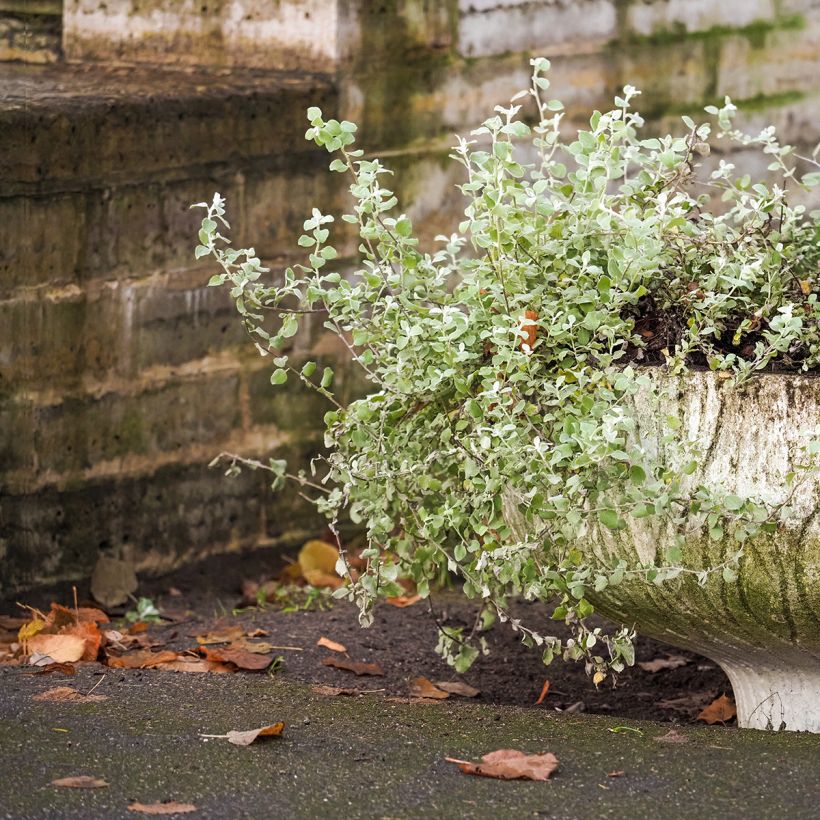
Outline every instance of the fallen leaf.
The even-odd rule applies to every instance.
[[[153,652],[149,650],[139,650],[132,653],[120,656],[109,656],[107,659],[107,666],[114,668],[145,669],[154,667],[177,660],[179,656],[176,652],[169,650],[165,650],[157,652]]]
[[[348,649],[344,645],[331,640],[323,636],[317,641],[317,646],[323,647],[335,652],[342,653],[346,653]]]
[[[80,692],[71,687],[56,687],[33,696],[33,700],[37,701],[81,703],[100,702],[108,699],[106,695],[92,693],[87,695]]]
[[[671,655],[664,658],[657,658],[651,661],[645,662],[638,662],[637,665],[643,670],[651,673],[655,673],[659,671],[678,668],[686,665],[690,663],[690,659],[679,655]]]
[[[324,541],[314,539],[305,543],[298,554],[298,563],[303,576],[308,580],[308,572],[317,571],[325,575],[339,577],[335,570],[336,564],[339,558],[339,553],[336,547]]]
[[[167,594],[172,597],[182,597],[183,595],[182,591],[177,588],[172,586],[167,589]]]
[[[199,735],[203,738],[212,738],[227,739],[230,743],[240,746],[247,746],[254,742],[258,737],[276,737],[281,736],[285,726],[284,721],[256,729],[243,731],[233,730],[224,735],[204,734]]]
[[[81,636],[65,634],[45,634],[40,632],[27,641],[27,648],[30,653],[37,653],[50,657],[52,662],[59,663],[73,663],[83,658],[86,646],[85,640]]]
[[[698,714],[697,719],[705,722],[711,725],[717,723],[724,723],[736,716],[736,706],[724,693]]]
[[[409,687],[411,695],[415,697],[439,700],[449,698],[449,693],[440,689],[436,686],[428,679],[424,677],[419,677],[409,681]]]
[[[80,776],[71,776],[58,779],[51,781],[52,785],[60,787],[75,788],[96,788],[107,787],[108,783],[103,779],[91,776],[82,775]]]
[[[30,674],[39,676],[54,673],[58,673],[73,677],[76,673],[76,669],[72,664],[66,663],[49,663],[39,669],[35,672]]]
[[[260,628],[256,628],[252,630],[245,633],[245,636],[249,638],[265,637],[269,635],[269,632],[264,629]]]
[[[368,663],[356,662],[341,658],[327,657],[322,660],[322,664],[328,666],[337,668],[353,672],[359,676],[369,675],[372,676],[384,676],[385,673],[377,663]]]
[[[653,738],[655,741],[676,744],[681,744],[688,743],[688,738],[678,732],[674,729],[670,729],[665,735]]]
[[[35,619],[21,625],[18,632],[17,638],[20,643],[25,643],[30,640],[48,626],[44,620]]]
[[[811,292],[811,284],[809,280],[799,280],[800,289],[802,294],[808,296]]]
[[[535,705],[539,705],[543,703],[550,689],[550,679],[545,679],[541,692],[535,704]]]
[[[52,602],[50,606],[50,611],[46,619],[47,625],[59,628],[68,624],[85,623],[106,623],[110,620],[106,613],[99,609],[94,607],[87,607],[69,608]]]
[[[446,692],[470,698],[476,697],[481,694],[479,690],[463,682],[454,682],[440,681],[433,683],[437,688]]]
[[[278,647],[266,642],[253,642],[242,638],[231,643],[228,648],[231,649],[240,649],[249,652],[259,654],[269,654],[276,649],[281,649],[284,647]]]
[[[552,773],[558,768],[559,762],[553,753],[534,755],[528,755],[522,751],[506,749],[496,751],[483,756],[480,764],[451,758],[444,758],[449,762],[456,763],[464,773],[469,774],[502,779],[526,779],[540,781],[548,780]]]
[[[608,773],[607,776],[611,778],[615,778],[622,777],[625,773],[625,771],[621,770],[616,770],[618,771],[613,771]]]
[[[145,621],[137,621],[129,626],[128,630],[128,634],[132,636],[140,635],[148,631],[150,625]]]
[[[78,637],[82,639],[84,643],[84,647],[82,655],[78,660],[89,661],[96,661],[102,641],[102,635],[96,623],[92,621],[81,621],[61,628],[59,635],[70,635]]]
[[[395,607],[404,608],[413,605],[423,599],[420,595],[404,596],[393,596],[385,598],[385,602]]]
[[[210,632],[203,635],[196,635],[197,642],[202,645],[209,645],[225,643],[230,643],[242,637],[244,633],[243,627],[236,626]]]
[[[363,692],[360,690],[349,688],[343,688],[321,685],[315,685],[310,688],[316,694],[327,696],[355,696]],[[375,690],[379,692],[384,690]]]
[[[330,588],[335,589],[340,587],[343,583],[343,579],[337,575],[325,572],[323,570],[314,568],[303,571],[303,577],[311,586],[319,588]]]
[[[658,702],[658,706],[665,710],[675,711],[690,715],[700,711],[717,696],[717,690],[707,690],[706,692],[694,693],[676,698],[662,700]]]
[[[168,801],[150,804],[144,804],[136,802],[131,804],[127,807],[128,811],[144,813],[150,815],[167,815],[188,813],[197,811],[197,807],[189,803],[182,803],[174,801]]]
[[[225,648],[211,649],[202,646],[201,651],[208,661],[215,661],[219,663],[230,663],[241,669],[251,671],[260,671],[268,668],[273,660],[268,656],[229,646]]]
[[[167,661],[156,665],[154,668],[165,671],[189,673],[213,673],[217,674],[234,673],[237,667],[215,661],[198,658],[192,656],[178,655],[174,661]]]

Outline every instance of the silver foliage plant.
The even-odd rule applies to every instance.
[[[195,256],[213,256],[222,268],[209,284],[226,285],[260,353],[273,356],[275,386],[294,378],[312,386],[334,405],[325,418],[328,455],[319,474],[289,474],[284,461],[256,462],[232,456],[232,471],[243,463],[298,482],[334,524],[343,512],[367,531],[366,572],[336,593],[355,602],[367,626],[377,596],[402,594],[399,577],[410,577],[423,597],[446,572],[460,575],[465,595],[484,602],[472,631],[439,626],[439,652],[459,671],[466,669],[486,647],[480,633],[497,617],[510,622],[527,644],[540,647],[547,664],[556,656],[584,660],[597,681],[633,662],[632,633],[627,626],[611,635],[586,625],[593,608],[587,597],[636,574],[658,583],[690,571],[702,582],[716,570],[731,582],[746,539],[774,526],[789,511],[701,487],[684,489],[697,455],[670,416],[666,443],[680,451],[674,460],[654,461],[640,444],[627,399],[640,392],[663,408],[663,391],[653,377],[643,318],[662,317],[669,342],[654,353],[673,373],[698,362],[741,384],[774,363],[797,372],[820,367],[820,305],[818,301],[818,214],[788,203],[789,193],[818,184],[818,172],[796,178],[790,147],[780,145],[772,127],[753,137],[735,129],[733,103],[705,109],[718,120],[719,138],[763,151],[777,182],[751,182],[723,158],[707,176],[697,166],[710,153],[711,126],[683,117],[683,135],[645,138],[631,100],[640,92],[627,85],[611,111],[593,113],[587,129],[562,138],[562,102],[547,98],[549,61],[535,59],[531,87],[455,146],[452,159],[464,166],[466,206],[458,234],[437,237],[442,247],[431,253],[420,250],[409,216],[398,212],[385,165],[354,148],[356,126],[309,109],[307,138],[335,155],[329,170],[350,176],[353,209],[340,217],[358,230],[360,259],[333,270],[338,253],[330,241],[331,216],[314,209],[298,242],[309,259],[272,282],[253,249],[234,250],[226,237],[225,201],[217,194],[206,208]],[[738,548],[721,567],[683,566],[678,546],[649,566],[610,562],[584,551],[584,533],[596,526],[620,531],[631,517],[662,516],[684,534],[695,528],[717,541],[731,534]],[[319,313],[372,383],[371,393],[343,407],[333,392],[333,371],[312,361],[295,363],[285,353],[305,316]],[[555,602],[553,617],[572,627],[567,641],[511,617],[506,604],[511,596]],[[529,126],[516,102],[523,94],[535,102],[537,124]],[[723,205],[709,210],[717,194]]]

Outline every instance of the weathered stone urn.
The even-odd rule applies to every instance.
[[[795,484],[790,486],[786,475],[805,460],[807,433],[820,427],[820,377],[766,374],[739,388],[712,372],[690,372],[678,377],[665,376],[671,399],[662,401],[657,409],[639,396],[633,404],[641,444],[660,458],[674,458],[663,451],[664,415],[675,414],[683,423],[679,433],[698,443],[703,456],[690,482],[779,505],[789,497],[790,516],[774,533],[747,540],[736,580],[726,582],[719,571],[710,575],[705,586],[700,586],[695,575],[683,574],[658,586],[645,580],[625,582],[605,590],[594,601],[601,612],[626,624],[634,624],[639,632],[710,657],[725,670],[733,686],[740,727],[820,732],[820,471],[798,470]],[[636,559],[652,562],[674,544],[672,527],[658,518],[631,519],[626,530],[592,533],[593,549],[600,555],[618,555],[634,565]],[[682,565],[693,567],[718,566],[739,547],[733,538],[716,542],[697,534],[685,542]]]

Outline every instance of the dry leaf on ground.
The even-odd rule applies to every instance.
[[[717,690],[713,689],[698,693],[694,693],[676,698],[660,700],[657,705],[664,710],[669,710],[691,715],[702,710],[707,705],[717,697]]]
[[[284,721],[273,724],[256,729],[243,731],[233,730],[224,735],[208,734],[199,734],[203,738],[210,738],[227,739],[230,743],[240,746],[247,746],[254,742],[259,737],[280,737],[285,727]]]
[[[168,801],[150,804],[145,804],[137,802],[131,804],[127,807],[128,811],[144,813],[150,815],[168,815],[188,813],[197,811],[197,807],[189,803],[182,803],[175,801]]]
[[[84,649],[80,660],[87,661],[96,661],[102,641],[102,635],[96,623],[92,621],[82,621],[62,627],[60,631],[59,635],[70,635],[78,637],[82,639],[84,643]]]
[[[547,780],[558,767],[559,763],[554,754],[548,753],[537,755],[529,755],[517,750],[504,749],[493,752],[483,756],[481,762],[477,763],[451,758],[444,758],[449,762],[456,763],[464,773],[469,774],[502,779],[525,779],[541,781]]]
[[[310,688],[312,692],[319,695],[330,696],[355,696],[361,694],[366,694],[367,690],[360,690],[352,688],[344,688],[322,685],[314,685]],[[385,690],[370,690],[380,692]]]
[[[164,671],[191,673],[212,673],[216,674],[233,673],[236,671],[236,667],[229,665],[188,655],[178,655],[175,660],[164,662],[156,665],[155,668]]]
[[[106,695],[98,694],[84,694],[71,687],[55,687],[33,696],[32,700],[39,701],[70,702],[75,703],[81,703],[100,702],[108,699]]]
[[[656,741],[660,742],[676,744],[681,744],[688,743],[688,738],[678,732],[674,729],[670,729],[665,735],[654,738]]]
[[[58,634],[45,634],[40,632],[27,641],[27,649],[29,653],[42,655],[50,657],[52,662],[59,663],[73,663],[83,658],[86,648],[86,641],[78,635]]]
[[[72,776],[56,779],[50,782],[53,786],[72,788],[98,788],[107,787],[108,783],[103,779],[91,776],[82,775],[80,776]]]
[[[52,602],[50,606],[50,611],[46,619],[48,624],[60,627],[67,624],[82,623],[108,623],[110,620],[107,614],[101,610],[95,607],[87,607],[69,608]]]
[[[342,653],[346,653],[347,649],[345,645],[334,641],[322,635],[317,642],[317,646],[323,647],[335,652]]]
[[[303,576],[311,583],[309,573],[340,579],[335,569],[339,556],[337,548],[331,544],[315,539],[305,543],[298,554],[298,563]]]
[[[440,689],[428,679],[424,677],[419,677],[409,681],[409,687],[411,695],[415,697],[422,698],[439,700],[449,698],[449,693]]]
[[[550,680],[546,679],[543,685],[539,696],[534,705],[541,705],[544,701],[550,689]]]
[[[384,676],[385,673],[377,663],[370,663],[356,662],[341,658],[327,657],[322,660],[322,664],[328,666],[353,672],[359,676]]]
[[[652,673],[664,670],[669,670],[681,667],[690,663],[690,659],[679,655],[670,655],[664,658],[658,658],[645,662],[638,662],[637,665],[645,671]]]
[[[457,682],[439,681],[433,683],[437,688],[446,692],[470,698],[476,697],[481,694],[479,690],[463,682]]]
[[[386,603],[396,607],[403,608],[413,605],[422,600],[421,595],[403,595],[401,596],[392,596],[384,599]]]
[[[178,659],[178,654],[170,650],[165,650],[157,652],[153,652],[149,650],[140,650],[126,655],[118,656],[109,656],[107,659],[107,666],[114,668],[120,668],[143,669],[155,667],[159,665],[175,661]]]
[[[730,720],[736,716],[736,706],[724,693],[698,714],[697,719],[706,722],[707,724],[724,723]]]
[[[75,667],[69,663],[49,663],[30,674],[40,676],[54,673],[58,673],[73,677],[76,673]]]
[[[625,774],[625,770],[615,770],[617,771],[612,771],[607,773],[607,776],[611,778],[616,778],[621,777]]]
[[[241,669],[249,671],[261,671],[266,669],[272,664],[272,658],[266,655],[252,652],[239,648],[229,646],[225,648],[211,649],[203,646],[200,650],[208,661],[213,661],[219,663],[230,663]]]
[[[196,639],[199,644],[204,645],[220,644],[224,643],[227,644],[239,639],[244,635],[244,630],[240,625],[212,631],[202,635],[197,635]]]

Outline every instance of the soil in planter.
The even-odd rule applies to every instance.
[[[732,695],[728,679],[716,664],[700,656],[642,637],[637,642],[637,665],[595,688],[581,664],[556,661],[545,668],[537,650],[526,648],[507,624],[497,624],[485,634],[491,653],[479,659],[465,675],[459,676],[435,654],[436,625],[424,600],[403,609],[383,603],[377,605],[374,624],[369,630],[359,627],[356,610],[344,601],[288,612],[280,608],[233,610],[240,605],[242,580],[267,578],[282,565],[276,553],[264,549],[250,554],[215,556],[166,577],[144,581],[138,594],[152,598],[162,611],[175,617],[171,624],[149,626],[149,634],[167,648],[182,652],[197,646],[196,636],[226,626],[241,624],[249,632],[259,628],[268,634],[259,639],[276,646],[299,647],[295,649],[275,649],[271,657],[283,658],[276,674],[285,679],[347,690],[373,691],[376,697],[412,697],[410,681],[421,676],[432,681],[464,681],[481,692],[476,700],[490,704],[512,704],[541,709],[605,714],[624,719],[648,719],[684,723],[694,723],[700,710],[722,694]],[[477,607],[454,589],[434,594],[433,603],[438,621],[451,626],[472,625]],[[534,628],[559,634],[563,626],[549,620],[550,608],[542,604],[514,603],[513,614]],[[60,588],[43,589],[21,597],[25,603],[46,608],[52,600],[69,604],[72,590],[64,585]],[[362,676],[322,663],[327,659],[378,664],[384,676]],[[321,636],[343,645],[347,653],[337,653],[316,645]],[[1,613],[15,614],[13,601],[0,606]],[[549,691],[539,706],[535,703],[549,679]],[[146,683],[161,672],[138,672]],[[304,596],[295,594],[292,604],[303,603]],[[653,662],[658,669],[642,668],[639,664]],[[81,599],[88,593],[81,587],[78,591]]]

